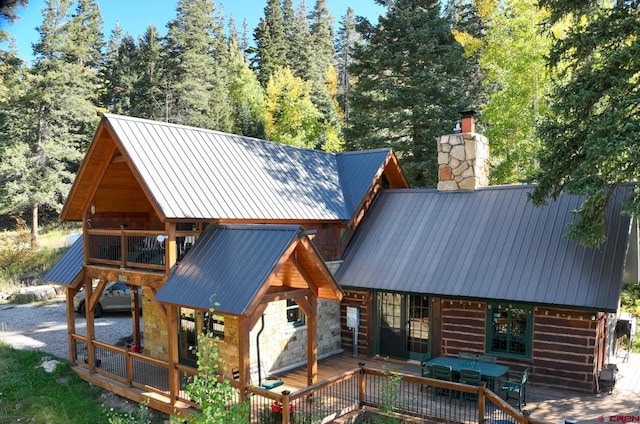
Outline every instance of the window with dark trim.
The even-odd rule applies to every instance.
[[[487,316],[487,352],[508,356],[512,356],[531,357],[531,344],[532,322],[533,318],[531,306],[495,302],[497,303],[488,303]]]
[[[211,337],[215,337],[220,340],[224,340],[224,316],[215,314],[207,311],[204,315],[203,327],[203,331],[207,336]]]
[[[286,299],[286,310],[287,322],[291,324],[295,327],[302,326],[306,324],[306,319],[304,314],[297,303],[291,299]]]

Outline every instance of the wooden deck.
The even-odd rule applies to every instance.
[[[552,423],[558,423],[565,420],[574,420],[580,423],[623,422],[623,417],[634,417],[636,422],[640,421],[640,354],[631,354],[628,362],[622,362],[622,358],[612,358],[611,362],[617,363],[619,369],[618,380],[613,393],[587,394],[563,390],[549,389],[531,380],[527,394],[527,405],[524,409],[529,411],[532,419]],[[343,354],[318,361],[318,382],[357,367],[360,361],[364,361],[368,367],[419,375],[420,369],[417,364],[400,363],[365,357],[354,358],[349,355]],[[278,376],[284,384],[272,390],[278,393],[288,390],[293,392],[306,387],[306,369],[303,368],[284,373]]]

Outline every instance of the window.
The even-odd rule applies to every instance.
[[[215,337],[220,340],[224,340],[224,316],[211,313],[211,312],[204,313],[203,330],[204,334],[210,337]]]
[[[299,307],[299,306],[295,301],[291,299],[286,299],[286,310],[287,322],[292,324],[294,327],[303,326],[305,323],[305,316]]]
[[[528,306],[507,304],[501,303],[493,303],[488,305],[487,316],[487,351],[493,353],[516,356],[527,357],[531,357],[532,309]]]

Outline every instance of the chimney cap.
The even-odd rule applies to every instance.
[[[460,114],[462,118],[471,117],[475,115],[476,113],[476,111],[472,109],[468,109],[468,110],[459,111],[459,115]]]

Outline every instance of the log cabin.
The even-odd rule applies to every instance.
[[[599,248],[585,249],[562,236],[582,199],[564,194],[544,209],[536,209],[526,197],[532,186],[488,187],[488,140],[463,119],[463,132],[444,136],[437,140],[441,179],[437,190],[410,189],[391,149],[336,153],[319,152],[214,131],[109,114],[104,114],[62,212],[62,220],[83,222],[83,235],[45,277],[47,281],[66,286],[70,360],[75,371],[86,380],[137,401],[144,399],[135,389],[137,375],[159,369],[167,382],[151,400],[150,406],[171,413],[182,406],[184,383],[196,368],[194,350],[199,332],[216,334],[229,374],[245,385],[260,384],[268,373],[306,365],[308,385],[315,382],[318,358],[345,351],[367,356],[417,362],[426,353],[436,356],[468,351],[490,355],[514,368],[530,368],[534,384],[593,391],[596,373],[608,360],[622,282],[637,282],[637,239],[634,220],[618,212],[633,187],[618,188],[607,216],[607,242]],[[112,371],[105,374],[105,356],[124,353],[102,340],[94,316],[103,287],[110,281],[122,281],[132,289],[132,353],[126,350],[127,373],[114,380]],[[73,310],[73,298],[82,289],[87,300],[84,312]],[[86,335],[76,330],[76,311],[86,314]]]

